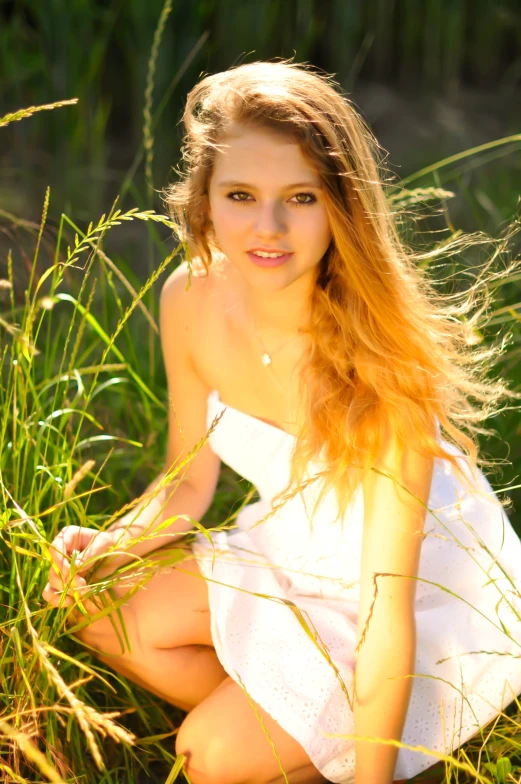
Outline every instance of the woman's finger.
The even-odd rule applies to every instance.
[[[42,598],[46,601],[48,601],[50,597],[54,592],[51,587],[49,583],[48,582],[42,592]]]
[[[75,559],[75,569],[78,571],[87,571],[94,566],[99,564],[99,556],[105,555],[112,544],[113,546],[113,536],[107,532],[102,531],[98,531],[91,538],[89,542],[81,552],[80,551]]]
[[[62,529],[49,546],[49,550],[52,560],[52,565],[57,574],[68,575],[70,568],[70,556],[75,549],[80,552],[86,548],[96,532],[91,529],[78,526],[69,525]]]
[[[51,566],[57,574],[61,574],[68,565],[67,552],[65,541],[65,533],[66,529],[63,529],[55,538],[52,543],[49,544],[49,550],[52,560]]]
[[[49,581],[42,592],[42,598],[47,601],[54,595],[60,595],[65,592],[68,595],[73,595],[75,590],[81,597],[89,588],[89,587],[84,579],[78,576],[78,580],[82,582],[74,586],[69,586],[69,588],[64,588],[60,585],[56,586]]]
[[[48,582],[47,584],[42,592],[42,598],[47,601],[48,601],[55,596],[61,595],[64,592],[60,589],[56,589],[52,587]]]
[[[85,580],[80,574],[75,574],[73,579],[71,581],[69,573],[65,576],[55,574],[54,569],[50,569],[48,579],[50,587],[57,591],[70,590],[71,586],[79,587],[77,588],[87,585]]]
[[[43,599],[53,606],[62,606],[60,603],[63,597],[64,606],[69,606],[74,603],[75,599],[72,592],[66,593],[62,591],[55,591],[47,585],[42,594]],[[81,598],[87,589],[78,590],[78,594]]]
[[[72,597],[67,595],[63,596],[62,594],[56,594],[48,600],[49,604],[54,607],[67,607],[72,605],[74,601]]]
[[[56,590],[63,590],[64,584],[64,580],[61,574],[56,574],[54,568],[49,569],[48,579],[49,585]]]

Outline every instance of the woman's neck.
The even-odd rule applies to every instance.
[[[236,274],[237,285],[245,323],[249,323],[254,334],[256,329],[260,334],[261,338],[267,342],[277,344],[300,334],[302,330],[309,325],[310,311],[310,282],[303,277],[296,280],[289,286],[276,290],[253,288],[247,284],[241,274]]]

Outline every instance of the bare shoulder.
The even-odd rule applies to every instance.
[[[169,469],[181,459],[185,459],[188,452],[203,439],[207,431],[206,417],[207,413],[207,401],[210,389],[205,379],[196,371],[193,352],[198,343],[200,318],[196,315],[201,312],[202,303],[211,287],[211,275],[192,274],[190,282],[188,263],[183,261],[163,284],[160,301],[160,328],[162,349],[168,384],[169,406],[169,427],[168,444],[165,467]],[[220,460],[206,443],[186,469],[184,478],[197,490],[207,505],[211,503],[218,478]]]
[[[183,292],[191,295],[185,300],[193,301],[198,292],[205,288],[213,276],[210,274],[206,275],[203,267],[192,264],[192,270],[190,275],[190,267],[187,261],[182,261],[168,277],[165,281],[162,288],[161,298],[171,298],[180,299]]]
[[[161,307],[165,320],[175,319],[178,327],[182,326],[184,333],[183,337],[189,340],[190,352],[194,344],[194,330],[198,322],[197,315],[200,311],[203,298],[208,296],[214,275],[210,274],[206,275],[203,268],[192,265],[191,275],[188,262],[184,261],[168,276],[163,285],[160,297]]]
[[[219,327],[219,317],[226,305],[225,289],[229,290],[230,264],[220,254],[215,256],[207,273],[201,261],[195,258],[191,264],[191,272],[187,261],[181,262],[165,281],[161,293],[161,307],[164,321],[175,320],[178,334],[183,333],[191,359],[202,377],[206,378],[209,374],[203,371],[205,365],[204,356],[210,352],[215,332]]]

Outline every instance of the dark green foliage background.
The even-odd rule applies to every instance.
[[[448,223],[464,232],[485,231],[496,237],[519,214],[521,119],[521,6],[514,0],[174,0],[160,43],[152,90],[153,145],[152,180],[145,177],[143,131],[148,62],[164,0],[15,0],[0,2],[0,117],[21,108],[76,97],[78,105],[40,113],[0,129],[0,278],[7,278],[7,257],[11,252],[13,291],[0,290],[0,314],[11,324],[22,323],[31,269],[36,269],[31,295],[40,276],[74,244],[74,223],[81,232],[110,210],[117,196],[119,209],[163,209],[160,194],[178,160],[184,98],[199,77],[240,63],[279,57],[311,62],[336,76],[389,154],[385,167],[400,179],[449,156],[507,136],[512,141],[413,178],[408,187],[442,186],[455,196],[414,226],[403,226],[409,240],[429,246],[447,236]],[[167,394],[158,336],[137,308],[115,341],[127,365],[120,371],[104,370],[92,399],[80,391],[75,377],[46,386],[65,367],[91,381],[85,367],[100,361],[105,345],[94,328],[68,302],[60,301],[43,317],[36,343],[41,353],[28,361],[10,333],[0,328],[0,407],[5,423],[0,460],[3,482],[27,513],[39,521],[49,541],[67,522],[100,525],[122,505],[139,494],[162,466],[165,451]],[[70,761],[76,775],[108,784],[140,780],[141,766],[164,782],[172,764],[173,736],[159,743],[155,736],[175,729],[181,718],[173,708],[137,688],[119,685],[116,697],[94,682],[77,690],[81,699],[101,708],[138,706],[123,721],[139,735],[152,737],[137,754],[108,739],[103,744],[108,771],[101,777],[85,749],[85,738],[75,723],[68,743],[53,711],[42,722],[42,736]],[[92,657],[64,634],[62,612],[46,610],[41,599],[47,568],[37,541],[23,540],[24,528],[11,529],[0,547],[0,626],[6,637],[20,626],[22,661],[36,662],[19,609],[20,595],[13,568],[13,543],[34,549],[38,560],[17,553],[39,635],[92,665]],[[176,245],[165,225],[135,220],[110,229],[100,246],[136,291]],[[90,308],[96,323],[109,337],[134,298],[99,256],[87,268],[87,253],[66,271],[58,289],[77,297],[84,282],[83,306],[93,292]],[[508,379],[513,390],[521,391],[518,277],[498,287],[487,342],[510,328],[513,336],[509,351],[494,371]],[[483,455],[506,464],[501,474],[488,474],[493,487],[517,485],[521,455],[519,413],[514,407],[486,425],[497,430],[497,439],[482,439]],[[202,522],[206,526],[220,525],[252,487],[224,465],[214,503]],[[4,713],[25,704],[27,692],[9,642],[4,649],[0,669]],[[95,459],[99,477],[90,472],[79,489],[105,487],[88,500],[61,505],[64,485],[87,458]],[[53,431],[42,423],[69,406],[88,409],[114,441],[88,441],[101,432],[79,414],[52,417]],[[167,272],[150,289],[142,300],[157,322],[159,289]],[[51,186],[48,217],[36,260],[35,249],[46,187]],[[520,534],[521,491],[509,492],[515,507],[509,517]],[[79,338],[75,362],[65,338],[72,321]],[[492,756],[511,752],[511,745],[496,740],[487,747]],[[36,683],[39,702],[48,706],[58,697]],[[463,261],[470,270],[484,259],[474,247]],[[76,668],[67,664],[60,670],[69,683],[79,675]],[[72,454],[67,451],[80,433],[85,444]],[[146,383],[158,402],[145,395],[135,377]],[[12,398],[14,388],[26,403],[17,410]],[[7,504],[4,523],[17,515]],[[15,382],[12,357],[17,357],[19,373]],[[443,771],[437,766],[432,781],[441,780]],[[517,236],[510,251],[520,252]],[[64,212],[70,221],[60,228]]]
[[[421,0],[190,0],[175,0],[164,31],[155,73],[155,109],[166,94],[170,95],[157,127],[153,185],[162,187],[178,152],[180,133],[178,126],[184,97],[202,72],[215,72],[244,61],[295,56],[296,61],[308,61],[332,73],[366,112],[378,137],[387,145],[389,122],[381,128],[377,120],[390,97],[382,93],[376,109],[363,101],[363,85],[375,83],[386,86],[412,107],[425,100],[424,112],[438,98],[458,104],[466,90],[485,91],[490,114],[498,115],[498,100],[507,118],[514,112],[521,71],[521,10],[517,0]],[[79,106],[12,125],[3,131],[0,163],[2,167],[1,204],[27,216],[26,205],[40,204],[45,185],[51,185],[56,203],[80,219],[88,219],[121,190],[121,173],[128,170],[142,141],[143,105],[148,60],[155,29],[163,4],[162,0],[44,0],[0,1],[0,111],[78,96]],[[139,170],[133,181],[142,190],[143,171]],[[439,134],[432,142],[438,152],[444,141]],[[408,135],[406,120],[398,133]],[[398,162],[406,173],[408,160]]]

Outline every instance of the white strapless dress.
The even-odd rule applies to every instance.
[[[214,549],[202,533],[198,533],[192,549],[208,583],[212,638],[216,653],[226,672],[305,749],[311,760],[327,780],[344,784],[354,783],[355,741],[327,734],[354,734],[354,720],[345,691],[352,700],[364,506],[361,486],[347,510],[342,528],[334,492],[328,493],[310,526],[309,516],[320,480],[310,485],[263,524],[254,525],[271,510],[272,499],[288,482],[294,435],[222,403],[215,389],[208,398],[207,426],[224,411],[209,440],[212,449],[228,466],[255,485],[261,500],[244,507],[236,518],[237,530],[211,532]],[[436,459],[424,531],[415,604],[417,645],[412,692],[402,739],[405,744],[448,754],[477,733],[521,692],[521,598],[521,543],[503,509],[492,501],[467,493],[447,460]],[[436,763],[439,758],[422,750],[400,748],[394,779],[410,778]],[[493,497],[490,483],[480,471],[480,485]],[[322,466],[317,460],[307,470],[311,478]],[[455,455],[463,453],[443,440],[444,447]],[[302,612],[300,620],[291,603]]]

